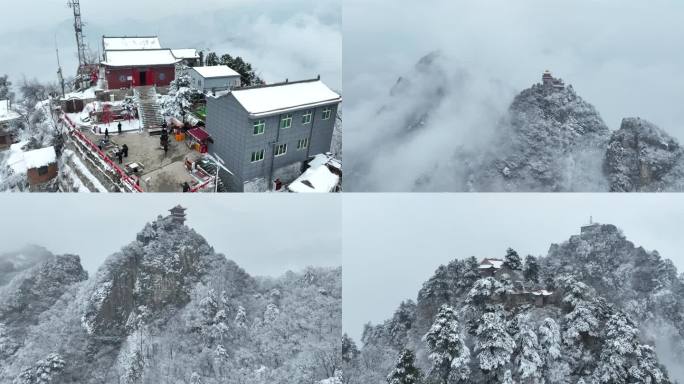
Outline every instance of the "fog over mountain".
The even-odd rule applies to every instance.
[[[347,188],[353,190],[430,191],[477,190],[555,190],[547,184],[514,182],[514,187],[469,184],[470,175],[479,176],[489,171],[471,167],[482,159],[461,153],[465,150],[477,153],[499,150],[497,139],[512,141],[503,132],[514,97],[539,82],[542,72],[547,69],[573,86],[577,95],[593,106],[610,131],[621,129],[623,118],[640,118],[655,125],[679,142],[684,138],[684,114],[676,104],[684,97],[684,77],[678,68],[684,61],[682,50],[673,50],[684,34],[676,16],[683,11],[681,3],[662,0],[647,4],[624,4],[617,1],[563,1],[550,4],[528,1],[517,2],[435,1],[418,4],[405,3],[400,7],[383,7],[380,1],[363,2],[351,0],[345,6],[345,55],[356,59],[345,61],[344,77],[347,102],[345,145],[348,156]],[[605,156],[589,157],[583,155],[572,160],[594,165],[580,188],[563,188],[559,190],[599,191],[610,189],[609,182],[592,176],[603,172],[601,165]],[[425,59],[435,56],[429,52],[439,52],[439,58],[426,68]],[[556,179],[551,185],[563,185],[562,179]],[[417,20],[431,20],[418,27]]]

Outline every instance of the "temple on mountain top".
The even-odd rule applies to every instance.
[[[173,222],[182,225],[185,223],[186,217],[186,213],[185,215],[186,208],[183,207],[179,205],[176,206],[169,210],[171,214],[170,217],[171,217]]]
[[[542,78],[542,83],[544,87],[546,87],[556,89],[564,89],[565,85],[563,80],[559,78],[554,78],[552,74],[549,70],[547,70],[543,73]]]

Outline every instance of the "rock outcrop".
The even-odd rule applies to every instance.
[[[492,146],[492,161],[482,169],[474,169],[472,177],[478,181],[473,187],[483,190],[530,191],[553,191],[586,190],[599,187],[601,183],[600,170],[600,163],[604,149],[610,135],[608,128],[594,107],[577,95],[572,86],[566,86],[559,82],[554,85],[539,83],[523,91],[514,98],[505,121],[501,125],[496,145]]]
[[[648,121],[637,118],[625,118],[622,123],[621,128],[613,133],[607,148],[605,160],[605,170],[610,183],[610,190],[616,192],[651,192],[671,190],[681,190],[684,183],[684,151],[676,140],[661,129]]]
[[[156,221],[147,224],[137,236],[137,240],[108,258],[105,265],[98,273],[87,307],[83,323],[89,334],[98,337],[124,337],[139,323],[154,317],[168,307],[183,307],[190,299],[189,292],[202,275],[206,273],[211,263],[222,256],[216,254],[203,237],[184,225],[175,222],[169,217],[159,217]]]

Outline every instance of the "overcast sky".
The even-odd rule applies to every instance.
[[[136,235],[146,223],[155,220],[159,214],[168,215],[168,209],[180,203],[188,208],[186,224],[202,235],[217,252],[225,254],[252,275],[280,276],[288,270],[299,271],[308,266],[326,266],[335,267],[341,265],[341,200],[339,195],[304,196],[289,194],[231,194],[218,196],[210,194],[148,194],[140,195],[104,194],[4,194],[1,199],[3,208],[0,229],[3,239],[0,252],[15,250],[28,243],[42,245],[55,254],[72,253],[80,256],[82,264],[92,275],[107,257],[135,239]]]
[[[440,50],[450,55],[455,69],[461,65],[479,76],[487,76],[509,84],[519,91],[539,81],[543,70],[549,69],[573,85],[578,93],[596,106],[611,129],[617,129],[623,117],[640,116],[676,133],[684,141],[684,110],[680,107],[684,96],[684,26],[681,22],[684,11],[684,2],[677,0],[632,1],[612,0],[560,0],[552,1],[526,0],[450,0],[400,1],[401,5],[388,7],[386,0],[344,0],[344,72],[348,106],[368,102],[375,92],[386,93],[399,75],[409,71],[417,59],[433,50]]]
[[[345,148],[348,169],[368,174],[368,180],[355,179],[349,182],[348,190],[377,189],[376,183],[388,190],[408,191],[423,172],[446,180],[458,172],[444,163],[458,144],[475,147],[476,139],[486,135],[505,112],[516,94],[541,80],[542,72],[547,69],[571,84],[579,95],[595,106],[611,130],[617,130],[625,117],[639,117],[649,120],[684,142],[684,23],[684,2],[677,0],[630,1],[618,0],[447,0],[397,1],[388,6],[388,0],[345,0],[343,31],[345,110]],[[440,86],[447,88],[443,103],[428,115],[430,120],[406,140],[398,140],[404,124],[400,117],[425,101],[427,92]],[[438,66],[445,74],[432,80],[416,76],[414,66],[421,57],[433,51],[441,51],[443,59]],[[387,96],[400,75],[415,83],[404,97],[391,99]],[[393,167],[403,171],[390,180],[382,179]],[[380,118],[377,111],[388,104],[391,113]],[[449,186],[431,190],[454,190]]]
[[[658,250],[662,257],[672,259],[681,274],[684,270],[684,238],[681,234],[684,214],[684,194],[396,194],[346,194],[344,200],[343,225],[343,269],[343,329],[358,341],[366,321],[377,324],[391,317],[401,301],[416,298],[420,288],[439,266],[457,258],[476,257],[502,257],[509,246],[522,255],[546,255],[551,243],[560,243],[580,232],[580,226],[587,224],[591,215],[597,222],[614,224],[623,230],[628,240],[648,250]]]
[[[267,82],[314,77],[320,73],[324,81],[337,90],[341,88],[341,0],[203,0],[186,1],[170,0],[120,0],[113,2],[81,0],[86,39],[94,53],[101,49],[101,35],[159,35],[163,46],[171,48],[186,48],[209,49],[235,56],[240,55],[253,65]],[[16,83],[23,77],[56,81],[55,39],[59,45],[65,74],[74,75],[78,61],[76,53],[72,11],[66,7],[66,0],[25,0],[17,2],[3,1],[0,28],[0,74],[7,73]]]

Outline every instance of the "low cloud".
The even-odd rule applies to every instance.
[[[618,129],[623,117],[641,117],[653,122],[684,142],[684,112],[679,105],[684,98],[684,51],[674,49],[684,38],[679,16],[684,10],[684,3],[668,0],[657,0],[652,3],[626,3],[614,0],[593,1],[584,0],[547,3],[530,0],[515,1],[433,0],[418,3],[404,2],[390,8],[381,0],[348,0],[345,4],[344,45],[344,84],[346,100],[345,147],[348,169],[362,176],[347,177],[347,189],[364,190],[371,188],[386,190],[453,190],[465,164],[452,156],[458,146],[469,146],[477,153],[479,144],[489,135],[516,93],[539,81],[542,71],[549,69],[573,85],[578,94],[596,107],[611,130]],[[445,59],[441,66],[446,75],[432,79],[422,76],[404,98],[393,98],[388,95],[400,75],[411,80],[416,73],[412,66],[430,51],[441,51]],[[416,135],[398,137],[406,113],[423,103],[430,87],[445,86],[444,99],[432,106],[430,120]],[[383,108],[394,116],[378,114]]]

